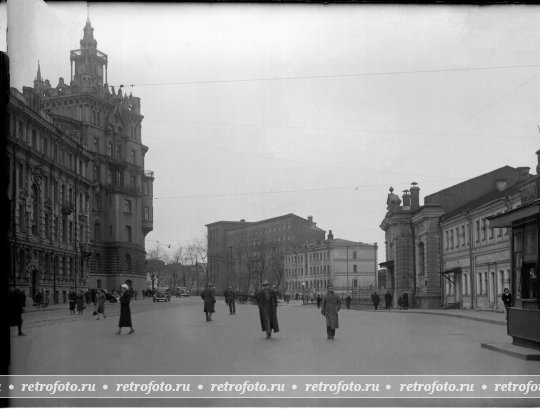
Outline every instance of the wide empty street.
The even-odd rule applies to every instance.
[[[237,305],[237,315],[230,315],[223,299],[218,299],[213,322],[206,322],[201,299],[197,296],[183,299],[174,298],[169,302],[154,303],[149,299],[132,302],[132,311],[135,334],[129,336],[125,328],[120,336],[116,335],[119,305],[107,303],[107,319],[95,320],[91,305],[82,316],[70,316],[67,310],[40,311],[24,314],[25,323],[23,328],[27,336],[20,338],[12,328],[12,343],[11,374],[262,374],[438,374],[540,374],[540,363],[522,360],[480,348],[481,342],[510,342],[505,326],[466,319],[401,311],[342,310],[335,340],[327,340],[324,319],[315,305],[303,306],[298,302],[278,305],[278,317],[281,330],[268,341],[261,330],[257,305]]]

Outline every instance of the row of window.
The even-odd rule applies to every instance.
[[[113,157],[113,147],[114,149],[114,158],[119,160],[123,159],[122,154],[122,148],[119,144],[115,145],[111,142],[106,143],[106,150],[105,154],[110,157]],[[94,137],[93,144],[93,151],[96,153],[102,153],[100,146],[100,140],[98,137]],[[135,165],[137,156],[135,150],[131,149],[129,157],[129,162]]]
[[[60,165],[86,178],[88,162],[79,158],[77,154],[68,148],[55,144],[49,144],[49,139],[45,136],[40,135],[36,130],[29,127],[25,128],[22,120],[18,120],[15,135],[17,139],[21,140],[30,146],[34,150],[43,154],[59,164]]]
[[[309,261],[326,261],[330,259],[330,251],[319,251],[321,252],[309,253]],[[287,264],[292,265],[290,264],[303,263],[304,261],[304,254],[296,254],[294,255],[288,255],[285,260]],[[352,260],[358,260],[358,252],[353,250],[352,255]]]
[[[457,249],[467,247],[470,245],[469,232],[464,223],[463,225],[448,229],[444,231],[444,244],[445,250]],[[509,234],[509,228],[495,228],[489,227],[489,221],[485,218],[483,218],[475,221],[475,230],[474,239],[476,243],[494,240],[495,238],[501,238]]]
[[[490,291],[494,293],[495,291],[500,296],[503,292],[504,288],[510,288],[510,270],[498,270],[500,271],[486,272],[476,272],[475,277],[476,295],[487,295]],[[467,272],[463,272],[461,275],[461,294],[466,296],[471,295],[472,291],[471,274]],[[450,275],[450,280],[445,280],[445,295],[456,295],[456,275]]]
[[[93,108],[92,112],[91,123],[100,127],[106,127],[105,118],[105,113],[102,117],[102,112],[99,110],[94,110]],[[135,141],[140,139],[141,130],[139,125],[130,124],[128,128],[128,135],[130,139]],[[119,134],[123,134],[123,128],[117,126],[116,130]]]
[[[289,291],[296,291],[304,289],[309,289],[317,291],[324,291],[329,283],[332,281],[328,279],[321,279],[319,280],[297,281],[290,281],[286,282],[286,289]],[[351,282],[352,284],[352,288],[358,288],[358,280],[354,278]]]
[[[68,278],[73,279],[77,270],[79,270],[80,278],[82,278],[83,272],[78,268],[78,264],[75,256],[59,255],[54,255],[47,253],[43,255],[44,276],[46,278],[55,276],[58,278]],[[26,272],[27,264],[27,260],[29,260],[29,250],[21,249],[19,252],[19,256],[17,259],[17,271],[21,274]]]

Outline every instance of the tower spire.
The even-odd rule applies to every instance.
[[[42,81],[40,67],[40,62],[38,59],[38,67],[37,71],[36,80],[41,82]]]
[[[89,9],[89,2],[87,2],[87,24],[90,24]]]

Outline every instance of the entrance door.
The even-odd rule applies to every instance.
[[[30,296],[31,296],[35,304],[35,296],[37,292],[40,285],[40,273],[37,269],[33,269],[35,270],[32,270],[32,274],[31,278],[32,282],[31,288],[31,292]]]
[[[488,287],[489,285],[489,305],[491,308],[495,307],[496,300],[495,287],[495,272],[490,272]]]

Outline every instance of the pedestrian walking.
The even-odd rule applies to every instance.
[[[320,309],[322,301],[322,298],[320,294],[317,294],[317,308]]]
[[[47,308],[49,304],[50,300],[50,293],[49,289],[47,289],[44,291],[43,298],[43,308]]]
[[[398,304],[399,310],[402,310],[403,306],[403,301],[402,297],[399,297],[398,300]]]
[[[380,302],[380,298],[376,291],[374,292],[371,297],[373,305],[374,305],[375,310],[379,309],[378,308],[379,302]]]
[[[23,291],[17,288],[13,289],[15,290],[9,292],[8,297],[8,314],[10,322],[10,327],[17,326],[19,336],[26,336],[22,331],[22,322],[23,324],[22,315],[26,302],[26,297]]]
[[[104,320],[106,318],[105,311],[105,306],[106,296],[103,290],[99,289],[96,291],[95,300],[95,308],[94,315],[97,315],[97,320],[101,319],[100,318],[100,314],[103,315]]]
[[[81,315],[83,314],[83,310],[86,308],[85,303],[85,295],[83,291],[81,290],[79,290],[77,294],[77,298],[76,301],[78,314]]]
[[[74,288],[70,288],[68,296],[69,306],[70,314],[73,315],[75,314],[75,309],[77,302],[77,293],[72,289]]]
[[[350,308],[351,303],[352,299],[350,295],[347,295],[345,299],[346,307],[348,311]]]
[[[39,289],[36,293],[34,300],[34,303],[37,308],[40,309],[42,305],[43,299],[43,289]]]
[[[119,327],[118,332],[115,334],[120,335],[121,333],[121,329],[124,327],[129,327],[130,329],[129,334],[133,334],[135,332],[132,323],[130,307],[130,299],[131,299],[129,290],[129,286],[126,284],[121,284],[121,293],[119,303],[120,301],[120,315],[118,327]]]
[[[257,298],[261,327],[263,332],[266,332],[266,339],[270,339],[272,331],[275,333],[279,332],[279,326],[277,316],[277,295],[275,290],[269,286],[269,282],[265,280],[262,284],[262,289],[258,294]]]
[[[389,290],[387,290],[387,291],[384,297],[385,297],[385,308],[386,310],[390,310],[391,309],[392,301],[392,296]]]
[[[408,298],[408,294],[406,293],[404,293],[403,296],[403,308],[404,310],[408,310],[409,304]]]
[[[215,311],[215,302],[216,304],[215,294],[213,288],[212,283],[208,283],[207,287],[203,291],[201,294],[201,297],[204,301],[204,310],[206,317],[206,321],[212,321],[212,315]]]
[[[228,290],[225,295],[227,305],[229,306],[230,315],[235,315],[236,311],[235,310],[235,304],[236,296],[234,291],[232,287],[229,287]]]
[[[504,288],[502,296],[502,300],[506,310],[506,319],[508,319],[508,308],[512,306],[512,296],[508,288]]]
[[[339,326],[338,312],[340,311],[341,302],[340,298],[334,292],[333,285],[327,285],[327,293],[322,301],[321,314],[326,317],[327,339],[334,339],[335,335],[335,331]]]

